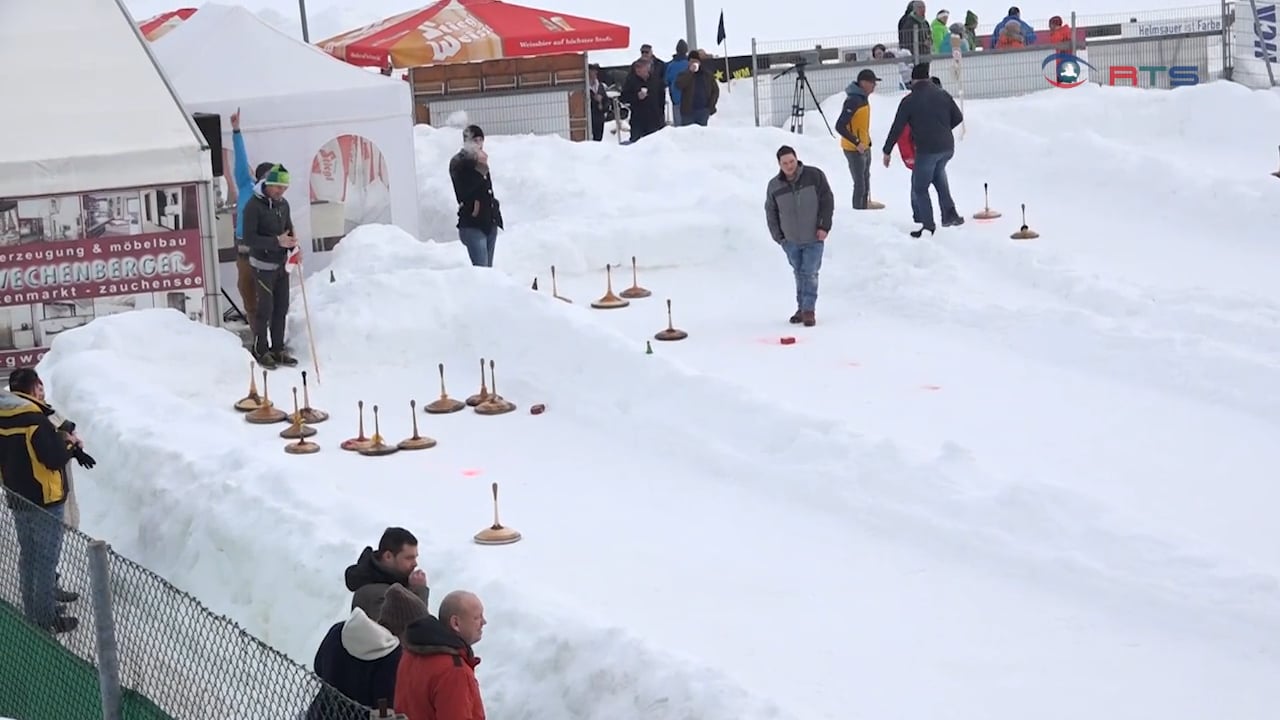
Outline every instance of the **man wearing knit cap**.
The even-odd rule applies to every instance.
[[[285,351],[285,335],[290,296],[289,276],[286,266],[290,252],[297,247],[289,204],[284,195],[290,183],[289,173],[282,165],[274,164],[254,186],[253,195],[246,206],[243,217],[243,240],[250,250],[249,263],[254,272],[257,298],[253,353],[257,362],[265,369],[273,369],[281,365],[296,366],[298,361]]]
[[[375,707],[380,700],[392,703],[395,696],[395,682],[402,653],[400,638],[409,624],[429,614],[427,606],[415,595],[398,584],[365,586],[353,596],[353,611],[349,618],[332,626],[318,649],[313,667],[318,676],[347,698],[366,707]],[[315,698],[307,713],[307,720],[325,720],[337,716],[342,703],[327,688]]]

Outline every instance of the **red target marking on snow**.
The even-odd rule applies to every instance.
[[[942,387],[938,385],[927,384],[919,386],[922,390],[931,391],[938,391],[942,389]]]
[[[483,472],[479,469],[464,469],[461,474],[465,477],[479,477]]]

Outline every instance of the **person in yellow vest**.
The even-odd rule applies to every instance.
[[[854,186],[852,201],[853,208],[859,210],[884,208],[883,204],[869,199],[871,144],[869,95],[873,93],[880,80],[870,68],[860,71],[855,81],[846,88],[847,97],[836,125],[837,130],[841,138],[841,146],[847,159]]]

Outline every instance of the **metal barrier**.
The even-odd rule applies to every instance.
[[[65,525],[59,515],[50,513],[5,490],[5,507],[0,509],[0,716],[34,720],[101,717],[111,720],[245,720],[263,718],[298,720],[367,720],[373,711],[346,698],[297,663],[248,634],[227,618],[214,615],[192,597],[141,566],[111,551],[107,546]]]
[[[1071,39],[1054,44],[1048,43],[1048,20],[1027,21],[1037,32],[1036,43],[1025,47],[991,48],[992,24],[979,24],[975,32],[981,49],[966,48],[958,59],[947,53],[918,59],[901,51],[897,32],[777,41],[752,40],[752,74],[757,126],[782,126],[792,115],[795,102],[796,72],[784,72],[801,65],[818,101],[843,92],[861,69],[870,68],[884,80],[877,92],[890,94],[905,92],[913,64],[929,62],[931,75],[938,77],[950,92],[972,99],[1012,97],[1053,87],[1061,54],[1074,56],[1081,71],[1080,82],[1162,88],[1227,79],[1260,89],[1276,85],[1276,3],[1253,0],[1152,11],[1081,16],[1073,12],[1062,14]],[[816,109],[807,90],[800,99],[806,112]],[[951,19],[963,22],[963,16],[954,15]]]

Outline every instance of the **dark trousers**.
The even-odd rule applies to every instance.
[[[257,296],[257,309],[254,333],[254,353],[260,357],[269,351],[282,352],[285,346],[285,337],[286,323],[289,307],[289,274],[282,266],[272,270],[254,268]]]
[[[926,227],[932,228],[936,227],[929,190],[931,184],[937,192],[940,212],[943,220],[956,215],[956,207],[951,195],[945,167],[954,154],[954,149],[938,153],[917,154],[911,178],[911,202],[914,220]]]
[[[870,170],[870,152],[863,152],[844,150],[846,156],[854,187],[851,206],[855,209],[866,209],[868,204],[869,196]]]
[[[701,109],[694,109],[686,113],[681,113],[679,124],[683,126],[698,125],[704,127],[708,127],[710,116],[710,111],[706,108]]]
[[[604,110],[599,110],[593,108],[591,112],[592,140],[598,142],[602,141],[606,122],[606,114]]]

